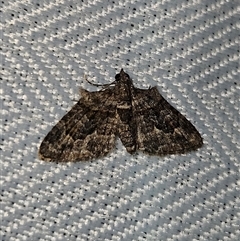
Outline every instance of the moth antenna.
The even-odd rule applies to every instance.
[[[91,82],[87,79],[87,75],[84,74],[84,79],[90,84],[97,87],[107,87],[115,83],[115,81],[112,82],[107,84],[96,84]]]

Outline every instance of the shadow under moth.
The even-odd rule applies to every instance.
[[[118,136],[128,152],[132,154],[138,150],[151,155],[181,154],[194,150],[202,146],[203,142],[202,137],[193,125],[178,111],[167,102],[158,91],[157,87],[151,87],[148,89],[141,89],[134,87],[133,83],[128,74],[122,70],[117,74],[113,83],[105,85],[100,91],[90,92],[81,88],[81,98],[73,107],[52,129],[44,139],[39,148],[39,158],[46,161],[65,162],[72,162],[85,160],[89,160],[105,156],[114,148],[117,136]]]

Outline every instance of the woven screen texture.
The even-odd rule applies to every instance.
[[[128,1],[106,0],[81,1],[53,0],[2,0],[1,4],[1,115],[1,216],[0,239],[4,241],[40,240],[53,241],[69,240],[98,241],[153,241],[195,241],[240,240],[240,125],[239,36],[239,1],[223,0],[132,0]],[[149,156],[140,152],[131,156],[118,139],[116,148],[106,157],[86,162],[60,164],[41,161],[37,156],[39,145],[50,130],[79,99],[79,87],[94,91],[101,89],[89,84],[86,80],[99,84],[111,83],[122,67],[131,77],[136,87],[143,88],[158,86],[159,91],[168,101],[194,124],[203,137],[204,146],[196,151],[181,155]]]

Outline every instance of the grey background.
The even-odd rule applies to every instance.
[[[185,0],[176,1],[170,0],[100,1],[9,1],[1,1],[2,16],[1,21],[2,30],[1,69],[1,118],[2,122],[1,159],[1,240],[140,240],[239,240],[240,235],[239,160],[240,149],[239,144],[240,134],[239,123],[239,31],[237,27],[239,20],[237,1]],[[122,67],[131,76],[136,86],[142,88],[157,85],[163,96],[195,125],[204,138],[204,146],[197,151],[184,155],[173,155],[164,157],[148,156],[141,153],[131,156],[118,140],[116,149],[104,158],[88,162],[70,163],[62,165],[40,161],[37,157],[38,147],[44,137],[79,98],[79,86],[92,91],[99,89],[85,82],[84,73],[90,81],[97,83],[110,83]]]

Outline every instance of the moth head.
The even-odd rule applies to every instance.
[[[130,82],[128,81],[132,82],[128,74],[123,71],[125,70],[121,69],[120,73],[116,74],[115,78],[116,82]]]

